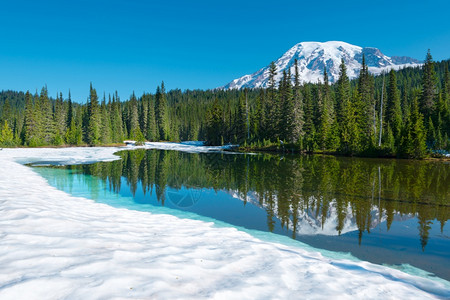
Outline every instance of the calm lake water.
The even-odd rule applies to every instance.
[[[209,153],[195,154],[173,151],[141,150],[118,152],[122,159],[118,161],[54,168],[35,168],[53,185],[72,194],[84,196],[116,206],[158,212],[158,207],[165,206],[167,212],[182,211],[224,222],[231,225],[288,236],[317,248],[350,253],[358,258],[380,264],[399,265],[408,264],[430,272],[450,281],[450,228],[446,223],[450,216],[450,163],[441,162],[288,155],[289,156]]]

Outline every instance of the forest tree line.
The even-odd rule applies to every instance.
[[[252,148],[262,148],[274,145],[307,152],[325,151],[349,155],[376,155],[421,158],[431,151],[450,150],[450,86],[448,61],[434,62],[429,51],[423,66],[419,68],[407,68],[379,76],[370,75],[363,57],[362,67],[358,78],[350,82],[343,60],[340,69],[340,76],[335,84],[330,85],[325,68],[323,80],[317,83],[302,83],[297,70],[293,74],[283,72],[281,81],[277,84],[275,80],[277,73],[275,65],[271,64],[269,85],[267,89],[187,91],[175,90],[165,91],[164,83],[158,86],[154,94],[145,93],[138,98],[134,93],[125,101],[121,101],[117,93],[100,98],[91,83],[88,101],[84,104],[73,102],[69,93],[65,100],[60,92],[54,99],[50,97],[45,86],[39,93],[5,91],[0,93],[0,146],[97,145],[121,143],[126,139],[141,141],[163,141],[202,140],[211,145],[234,144]]]
[[[292,148],[308,152],[331,152],[348,155],[391,156],[422,158],[431,150],[449,151],[450,145],[450,98],[448,62],[434,63],[428,51],[425,62],[421,68],[409,68],[398,71],[392,70],[387,74],[375,77],[370,74],[363,58],[359,77],[351,82],[348,77],[345,62],[341,61],[339,78],[333,86],[329,84],[327,72],[325,68],[323,81],[315,84],[301,84],[296,61],[294,74],[283,71],[282,78],[277,87],[275,80],[277,72],[274,62],[270,67],[269,87],[265,90],[259,90],[259,97],[250,102],[246,90],[241,93],[233,116],[233,111],[228,105],[216,100],[209,112],[207,119],[206,141],[213,145],[229,143],[249,144],[251,149],[263,149],[274,144],[287,149]]]

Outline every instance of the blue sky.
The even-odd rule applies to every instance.
[[[153,92],[163,79],[168,89],[206,89],[221,86],[238,77],[255,71],[276,59],[296,43],[304,41],[321,41],[338,40],[361,46],[374,46],[387,55],[409,56],[423,60],[429,47],[435,60],[450,59],[450,27],[448,20],[450,0],[422,1],[281,1],[187,1],[112,1],[21,1],[0,1],[0,89],[40,91],[43,85],[47,84],[50,95],[54,96],[61,91],[66,98],[69,88],[75,101],[86,102],[90,81],[100,94],[118,92],[122,99],[127,99],[133,90],[139,95],[143,92]]]

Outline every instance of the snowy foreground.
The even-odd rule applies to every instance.
[[[311,250],[263,241],[233,228],[219,228],[210,223],[165,215],[114,208],[88,199],[73,197],[52,187],[31,169],[21,164],[36,161],[48,162],[78,163],[118,159],[113,153],[122,148],[66,148],[62,149],[3,149],[0,154],[0,299],[103,299],[126,298],[164,299],[183,298],[248,299],[356,299],[417,299],[450,298],[450,286],[448,282],[441,282],[407,274],[397,270],[367,262],[327,258]]]

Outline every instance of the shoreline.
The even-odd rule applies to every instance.
[[[281,155],[285,154],[294,155],[318,155],[338,157],[343,157],[369,159],[396,159],[400,160],[421,161],[435,161],[450,162],[450,156],[446,156],[434,157],[431,156],[420,159],[410,158],[405,158],[393,156],[375,156],[353,155],[351,156],[329,151],[308,152],[304,151],[284,151],[279,149],[277,150],[272,149],[250,148],[244,148],[246,149],[238,148],[232,148],[224,151],[236,151],[242,153],[256,153],[276,155]]]
[[[224,152],[236,152],[245,154],[248,153],[256,153],[278,155],[286,154],[303,155],[320,155],[340,157],[370,158],[379,159],[395,159],[421,161],[437,161],[450,162],[450,156],[432,154],[426,157],[418,159],[416,158],[410,158],[398,157],[394,155],[360,155],[362,154],[348,155],[332,151],[315,151],[311,152],[307,151],[301,151],[291,148],[285,149],[281,149],[276,145],[272,145],[267,147],[242,147],[242,146],[226,148],[223,149]],[[39,149],[46,148],[53,149],[76,148],[92,148],[99,147],[103,148],[114,147],[127,147],[127,143],[112,143],[114,144],[94,145],[86,145],[88,144],[78,145],[41,146],[33,147],[24,146],[6,147],[0,148],[0,149]],[[171,144],[180,144],[183,142],[167,141],[160,142],[145,142],[152,144],[164,143]],[[204,146],[207,147],[224,147],[228,145],[223,145],[221,146]],[[137,147],[146,147],[144,146],[134,146]]]

